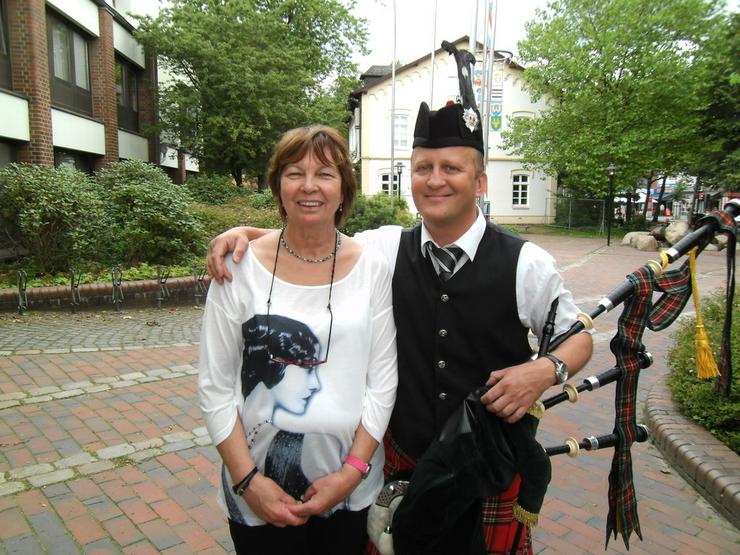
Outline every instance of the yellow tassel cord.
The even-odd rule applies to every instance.
[[[692,292],[696,315],[696,324],[695,343],[697,374],[698,379],[706,380],[720,376],[705,329],[701,312],[696,276],[696,256],[697,248],[691,249],[689,258]]]
[[[533,513],[528,511],[524,509],[516,502],[513,507],[513,515],[515,519],[519,522],[528,526],[536,526],[538,523],[538,513]]]

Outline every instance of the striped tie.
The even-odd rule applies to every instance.
[[[426,244],[428,245],[428,252],[438,261],[438,275],[442,281],[447,281],[453,274],[457,263],[464,252],[460,247],[454,246],[449,246],[441,248],[437,247],[430,241]]]

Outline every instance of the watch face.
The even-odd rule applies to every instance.
[[[558,383],[564,383],[568,378],[568,372],[567,367],[564,363],[560,362],[559,364],[556,364],[556,368],[555,370],[557,378]]]

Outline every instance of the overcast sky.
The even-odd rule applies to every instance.
[[[432,51],[433,7],[436,0],[396,0],[397,30],[396,58],[403,63],[408,63]],[[393,0],[357,0],[355,14],[368,20],[370,55],[358,58],[359,71],[364,71],[371,65],[390,65],[392,57]],[[497,0],[498,5],[495,49],[517,52],[516,42],[525,38],[524,23],[535,16],[536,8],[545,8],[548,0]],[[437,0],[437,24],[436,45],[438,49],[442,40],[454,40],[471,32],[476,0]],[[478,39],[480,43],[483,39],[483,23],[485,0],[477,0],[480,4],[478,18],[480,24]],[[740,0],[727,0],[726,4],[732,12],[740,9]]]
[[[431,52],[433,36],[433,12],[434,0],[396,0],[397,32],[396,57],[404,64]],[[393,0],[357,0],[355,14],[368,20],[368,45],[371,51],[369,55],[358,59],[359,70],[364,71],[372,64],[385,65],[390,64],[392,58]],[[546,0],[499,0],[497,33],[495,39],[495,48],[516,52],[516,42],[524,38],[524,23],[534,17],[536,7],[546,7]],[[437,0],[437,24],[436,47],[444,40],[453,40],[471,33],[474,18],[475,0]],[[485,1],[481,0],[478,17],[480,24],[478,40],[482,43],[482,25]]]

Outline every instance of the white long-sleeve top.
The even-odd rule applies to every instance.
[[[366,246],[349,275],[333,283],[332,298],[333,326],[327,362],[311,372],[301,368],[306,377],[296,386],[297,404],[281,406],[277,393],[279,384],[283,398],[292,381],[286,378],[271,388],[260,382],[245,398],[242,394],[242,362],[245,343],[241,326],[257,315],[265,315],[272,273],[259,262],[250,249],[240,265],[226,260],[234,280],[221,285],[212,281],[209,291],[201,331],[199,384],[200,404],[208,431],[215,446],[225,440],[232,431],[237,417],[241,418],[252,458],[263,473],[268,449],[282,447],[272,440],[282,431],[300,435],[302,443],[298,457],[300,468],[295,470],[309,482],[340,469],[349,451],[360,423],[380,444],[389,421],[395,398],[397,375],[395,335],[392,307],[390,270],[384,257],[371,247]],[[271,327],[275,316],[283,316],[307,325],[321,344],[320,358],[325,358],[330,319],[327,305],[329,285],[311,286],[295,285],[275,277],[270,310]],[[374,453],[371,473],[354,491],[343,506],[351,510],[360,510],[372,502],[382,486],[383,447]],[[223,472],[219,496],[220,504],[230,518],[249,525],[263,524],[242,499],[232,495],[230,473]]]
[[[538,339],[542,337],[543,330],[552,301],[559,298],[553,337],[567,331],[575,321],[580,311],[575,304],[572,294],[565,286],[562,278],[558,271],[554,258],[542,248],[530,242],[525,242],[521,248],[516,271],[516,296],[519,318],[522,326],[530,330]],[[394,271],[403,227],[389,225],[355,234],[353,238],[365,245],[378,249],[385,257],[388,262],[392,273]],[[473,225],[459,238],[453,243],[462,249],[464,254],[457,264],[455,271],[459,270],[468,260],[473,260],[485,230],[486,222],[479,210],[478,215]],[[422,223],[420,250],[423,256],[427,256],[426,243],[433,239]],[[433,265],[437,262],[432,258]]]

